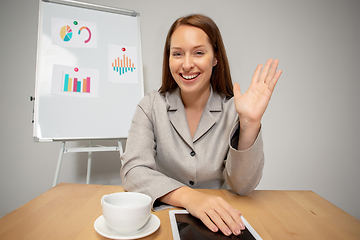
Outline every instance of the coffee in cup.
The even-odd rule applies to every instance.
[[[150,216],[151,208],[151,204],[152,200],[150,196],[141,193],[131,192],[119,192],[102,196],[101,202],[103,214],[105,221],[110,228],[119,233],[126,234],[136,231],[143,227],[148,220]]]

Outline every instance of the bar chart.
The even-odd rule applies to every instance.
[[[130,84],[136,84],[138,81],[138,77],[139,77],[138,73],[141,67],[139,67],[138,54],[137,48],[132,46],[116,45],[108,44],[108,81],[113,83]]]
[[[121,75],[122,75],[128,72],[132,72],[136,69],[134,65],[134,62],[129,57],[124,54],[121,58],[119,57],[115,58],[112,64],[113,71],[115,71]]]
[[[62,88],[64,92],[71,92],[86,93],[90,93],[91,83],[90,77],[85,77],[87,78],[80,79],[76,77],[70,77],[70,75],[68,74],[64,74],[63,84],[63,88]]]

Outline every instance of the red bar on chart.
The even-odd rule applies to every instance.
[[[89,93],[90,93],[90,77],[87,77],[86,80],[87,84],[86,85],[86,92]]]
[[[73,88],[73,92],[77,92],[77,82],[78,82],[76,77],[75,79],[74,77]]]

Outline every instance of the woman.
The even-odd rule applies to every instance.
[[[208,17],[201,15],[191,15],[176,20],[170,29],[166,40],[164,52],[162,85],[159,91],[151,91],[141,101],[136,109],[127,142],[126,150],[122,158],[123,162],[121,176],[124,188],[128,191],[142,192],[151,196],[153,200],[187,209],[193,216],[197,217],[212,231],[222,231],[225,235],[238,234],[245,228],[240,218],[241,214],[221,198],[199,192],[195,188],[218,188],[230,186],[238,194],[245,195],[251,192],[257,185],[261,179],[264,162],[261,132],[261,119],[265,111],[274,88],[282,72],[277,70],[278,60],[268,60],[262,72],[262,64],[256,68],[249,90],[241,96],[239,84],[232,84],[227,57],[220,33],[215,23]]]

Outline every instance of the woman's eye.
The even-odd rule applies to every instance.
[[[171,54],[175,57],[181,56],[181,53],[179,52],[175,52]]]
[[[195,54],[198,55],[203,55],[205,53],[201,51],[196,51]]]

